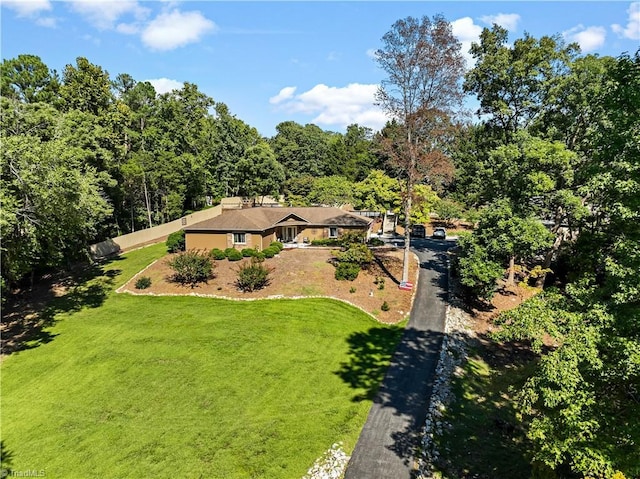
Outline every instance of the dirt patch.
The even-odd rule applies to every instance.
[[[499,285],[498,290],[492,299],[491,303],[482,308],[477,307],[472,310],[473,330],[479,334],[485,334],[494,330],[493,320],[502,312],[516,308],[523,302],[541,291],[540,289],[527,286],[514,285],[506,287],[503,280]]]
[[[166,264],[171,255],[162,258],[138,275],[151,277],[152,283],[150,288],[143,290],[136,290],[134,286],[137,278],[133,278],[120,290],[141,294],[197,294],[228,298],[240,299],[309,297],[326,296],[347,301],[373,315],[382,322],[395,323],[405,318],[410,313],[413,291],[398,290],[398,284],[402,275],[402,250],[395,248],[382,247],[373,249],[376,260],[367,270],[362,271],[354,281],[339,281],[334,278],[335,267],[330,262],[332,255],[330,249],[303,248],[295,249],[286,249],[274,258],[264,260],[265,264],[273,269],[270,284],[261,290],[248,293],[242,292],[236,287],[237,269],[241,262],[230,262],[226,260],[215,261],[214,278],[193,288],[173,283],[168,280],[172,272]],[[417,258],[410,263],[410,277],[415,282],[418,265]],[[375,281],[380,278],[384,278],[384,288],[380,290]],[[382,311],[381,307],[385,300],[390,307],[389,311]]]

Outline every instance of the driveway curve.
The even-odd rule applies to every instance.
[[[444,332],[447,300],[447,277],[446,252],[454,243],[447,241],[437,241],[429,239],[414,239],[411,244],[412,250],[420,260],[419,280],[409,322],[391,361],[384,379],[375,397],[367,419],[345,472],[345,479],[411,479],[414,468],[414,452],[420,440],[420,432],[425,420]]]

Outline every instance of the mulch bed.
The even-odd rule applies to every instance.
[[[215,261],[214,277],[206,283],[202,283],[194,287],[180,285],[169,281],[172,271],[166,264],[171,255],[161,258],[131,280],[118,291],[126,291],[137,294],[193,294],[238,299],[252,299],[282,297],[286,298],[327,296],[346,301],[373,315],[380,321],[388,323],[396,323],[408,316],[411,308],[413,291],[402,291],[397,288],[402,275],[402,250],[389,247],[373,248],[376,260],[367,270],[362,270],[354,281],[339,281],[334,278],[335,269],[331,262],[331,249],[313,248],[286,249],[274,258],[264,260],[265,264],[273,269],[269,285],[259,291],[243,292],[236,287],[237,269],[241,262],[232,262],[224,260]],[[138,276],[149,276],[152,281],[151,287],[143,290],[135,290],[135,282]],[[415,285],[417,279],[418,261],[412,254],[409,276]],[[380,289],[374,282],[378,278],[384,278],[384,289]],[[385,300],[390,307],[389,311],[382,311],[381,307]]]

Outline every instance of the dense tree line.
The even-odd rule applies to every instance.
[[[352,184],[364,180],[372,170],[381,165],[372,130],[356,125],[349,126],[345,134],[325,131],[314,125],[302,125],[288,121],[277,126],[277,134],[270,138],[262,137],[257,130],[233,115],[224,103],[214,101],[189,82],[168,93],[158,94],[149,82],[139,82],[126,73],[112,78],[105,70],[82,57],[59,73],[50,69],[35,55],[22,55],[2,62],[0,85],[2,116],[2,185],[1,190],[2,280],[9,287],[37,268],[65,265],[86,254],[88,244],[179,218],[188,211],[204,208],[227,196],[289,195],[289,204],[354,202]],[[333,181],[348,184],[349,195],[326,197]]]
[[[530,340],[535,350],[543,355],[537,369],[518,395],[518,406],[531,443],[534,469],[540,477],[612,477],[617,470],[628,477],[640,475],[640,395],[640,161],[640,52],[615,58],[580,55],[576,45],[566,45],[557,37],[532,38],[528,35],[509,44],[506,30],[497,26],[483,31],[479,42],[470,48],[477,64],[466,74],[464,88],[479,97],[482,121],[466,127],[455,150],[456,177],[450,193],[462,202],[482,211],[474,234],[461,237],[457,269],[462,282],[480,297],[489,298],[507,268],[508,283],[513,281],[516,268],[522,278],[547,287],[543,293],[501,317],[499,339]],[[543,341],[552,348],[543,354]]]

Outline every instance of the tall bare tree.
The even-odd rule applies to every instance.
[[[377,63],[389,76],[381,82],[376,97],[377,103],[395,120],[381,141],[390,165],[396,170],[404,185],[405,248],[404,253],[403,281],[408,281],[409,251],[409,229],[413,187],[417,184],[430,181],[433,175],[441,175],[453,170],[448,159],[446,146],[451,140],[453,119],[461,109],[463,97],[462,84],[465,66],[460,43],[453,35],[451,25],[443,16],[437,15],[431,19],[426,16],[421,19],[410,17],[396,21],[382,39],[383,47],[375,52]]]

